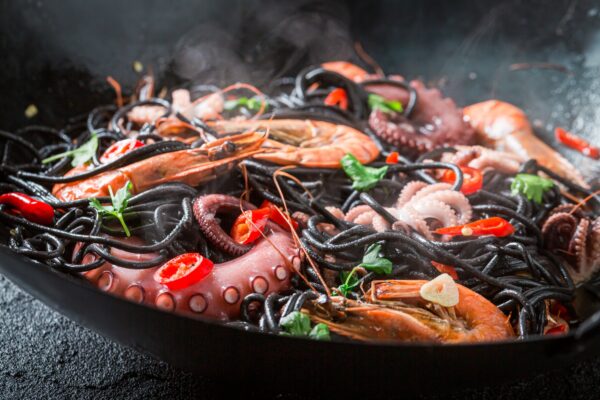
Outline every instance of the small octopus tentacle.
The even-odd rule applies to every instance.
[[[412,208],[424,219],[431,218],[440,221],[443,226],[452,226],[457,225],[458,219],[454,210],[447,204],[439,200],[426,198],[425,200],[419,202],[411,203]]]
[[[239,213],[240,209],[240,199],[231,196],[219,194],[210,194],[197,197],[194,201],[193,208],[194,214],[199,224],[201,230],[209,241],[221,250],[235,256],[239,256],[249,251],[251,246],[236,243],[221,227],[216,217],[217,212]],[[255,206],[242,200],[241,205],[246,210],[251,210],[256,208]]]
[[[378,232],[383,232],[389,229],[390,225],[382,216],[377,213],[375,213],[372,219],[371,223],[374,229]]]
[[[542,234],[545,242],[548,248],[567,251],[569,247],[569,243],[578,225],[577,218],[566,212],[554,212],[554,209],[551,214],[547,219],[542,226]]]
[[[429,196],[434,193],[440,191],[451,190],[452,186],[447,183],[438,183],[434,184],[428,185],[415,193],[410,200],[411,201],[419,200]]]
[[[411,198],[419,191],[424,188],[428,186],[428,184],[424,182],[420,181],[411,181],[406,184],[400,193],[400,194],[396,203],[396,207],[400,208],[410,201]]]
[[[397,213],[393,213],[393,215],[400,220],[406,223],[429,240],[434,240],[433,235],[427,223],[423,217],[409,204],[402,208],[397,210],[401,212]]]
[[[378,215],[375,211],[371,210],[372,211],[364,212],[361,214],[356,216],[351,222],[358,224],[365,225],[369,225],[373,224],[373,222],[374,218]]]
[[[427,200],[435,200],[447,205],[458,212],[458,223],[464,224],[470,221],[472,216],[472,208],[468,200],[465,195],[459,192],[451,190],[439,190],[420,198],[417,197],[408,204],[411,204]]]
[[[360,205],[355,207],[354,207],[348,211],[344,217],[345,221],[349,222],[360,223],[355,220],[363,214],[366,213],[374,212],[373,211],[371,207],[367,205]]]
[[[585,274],[589,266],[588,262],[587,245],[587,235],[591,221],[585,218],[580,220],[577,226],[569,244],[569,253],[574,254],[576,259],[576,262],[574,266],[576,273]]]
[[[561,213],[567,213],[577,218],[583,218],[584,216],[583,212],[578,208],[576,209],[574,204],[562,204],[553,208],[549,213],[550,216],[554,214]]]
[[[600,268],[600,217],[597,217],[592,223],[589,235],[590,259],[591,257],[592,268],[596,269]]]

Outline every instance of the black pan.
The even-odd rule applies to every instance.
[[[556,125],[569,127],[598,143],[598,89],[600,85],[600,11],[591,2],[555,1],[521,1],[381,2],[312,4],[308,2],[248,2],[222,0],[218,2],[177,1],[176,6],[163,1],[40,1],[32,3],[3,2],[0,6],[0,52],[4,55],[0,76],[0,127],[9,130],[28,124],[63,125],[67,119],[113,99],[103,79],[110,74],[131,87],[137,78],[130,65],[136,60],[152,67],[164,84],[252,80],[259,83],[294,71],[301,66],[335,58],[355,59],[352,39],[358,40],[387,71],[399,72],[409,78],[420,77],[439,86],[462,105],[496,96],[522,106],[537,123],[538,133],[555,146],[550,129]],[[600,352],[600,316],[594,315],[568,336],[536,338],[505,343],[447,346],[417,345],[369,345],[353,343],[326,343],[244,332],[207,321],[189,319],[147,308],[102,293],[74,277],[61,274],[0,249],[0,272],[28,292],[74,320],[124,344],[152,354],[172,364],[200,374],[223,378],[260,378],[298,389],[322,389],[322,383],[343,382],[377,382],[360,388],[370,391],[401,386],[403,391],[448,390],[475,384],[487,384],[517,378],[564,366]],[[561,149],[594,183],[598,183],[598,163]],[[598,308],[594,295],[582,289],[578,301],[580,309],[589,316]],[[35,104],[40,113],[31,121],[22,113],[29,104]]]

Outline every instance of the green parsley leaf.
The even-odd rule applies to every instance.
[[[98,147],[99,141],[97,136],[95,132],[92,132],[89,140],[77,148],[69,151],[54,155],[43,160],[42,161],[43,164],[49,163],[56,160],[71,156],[73,157],[71,163],[72,166],[75,167],[82,165],[92,159],[96,153]]]
[[[118,190],[114,196],[112,194],[112,188],[108,187],[111,194],[111,200],[115,211],[123,213],[127,206],[128,201],[131,197],[132,184],[129,180],[123,187]]]
[[[102,215],[108,215],[117,219],[120,223],[128,237],[130,236],[130,232],[125,222],[123,214],[127,207],[128,201],[131,197],[132,183],[129,181],[113,195],[112,187],[109,186],[109,192],[111,199],[112,206],[103,206],[98,199],[92,197],[89,201],[90,206],[96,209]]]
[[[357,266],[349,272],[344,271],[340,273],[340,278],[342,283],[336,290],[345,297],[347,297],[348,293],[358,286],[360,282],[360,280],[355,274]]]
[[[292,336],[307,336],[311,331],[311,327],[310,318],[305,314],[298,311],[294,311],[281,318],[279,324],[284,330],[288,334]]]
[[[372,271],[378,274],[390,274],[392,271],[393,263],[389,260],[380,256],[381,244],[376,243],[369,246],[364,256],[363,255],[362,263],[358,265],[367,270]]]
[[[522,194],[526,196],[528,200],[532,200],[539,204],[542,203],[543,194],[554,186],[554,182],[549,179],[543,178],[537,175],[520,173],[516,175],[512,183],[511,188],[513,195]]]
[[[323,323],[318,323],[320,324],[315,325],[309,334],[309,337],[316,340],[329,341],[331,340],[330,333],[328,326]]]
[[[237,109],[235,108],[244,107],[248,109],[248,110],[257,112],[261,109],[262,101],[254,97],[250,98],[246,97],[240,97],[233,100],[225,101],[224,106],[225,110],[230,111]],[[266,107],[266,102],[265,105]]]
[[[390,100],[386,100],[381,96],[372,93],[368,95],[368,103],[371,110],[379,109],[383,112],[390,113],[399,113],[403,112],[403,107],[401,102],[397,101]]]
[[[384,166],[380,168],[376,168],[365,166],[358,161],[353,155],[348,153],[341,160],[341,165],[345,172],[353,181],[352,188],[361,191],[365,191],[370,189],[376,185],[381,179],[383,179],[388,170],[388,166]]]

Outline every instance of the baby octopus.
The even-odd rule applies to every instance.
[[[466,145],[475,144],[475,130],[465,121],[462,110],[458,108],[452,99],[443,97],[442,93],[437,88],[427,88],[423,82],[418,80],[413,80],[408,84],[416,92],[417,98],[415,106],[409,116],[396,113],[387,113],[377,109],[372,110],[369,119],[369,123],[376,135],[403,151],[414,151],[421,153],[446,145],[453,146],[459,144]],[[340,61],[321,64],[324,69],[339,73],[349,79],[361,84],[367,92],[378,95],[388,100],[400,101],[405,107],[409,102],[410,92],[392,81],[404,82],[404,78],[398,75],[369,74],[363,69],[351,63]]]
[[[391,226],[393,230],[401,230],[408,225],[428,239],[433,239],[432,230],[441,227],[452,226],[469,222],[472,215],[472,209],[468,200],[462,193],[452,190],[450,184],[440,183],[430,185],[420,181],[412,181],[407,184],[401,192],[394,206],[386,208],[398,221]],[[364,225],[371,225],[376,230],[381,232],[391,228],[389,223],[368,205],[360,205],[349,210],[344,217],[346,221]]]
[[[554,208],[542,226],[542,232],[547,248],[560,253],[569,261],[569,271],[573,280],[577,283],[588,280],[592,275],[600,269],[600,216],[592,220],[587,217],[572,204],[563,204]]]
[[[475,132],[473,128],[464,121],[463,114],[451,98],[444,98],[439,90],[434,88],[428,88],[420,81],[411,81],[410,86],[417,92],[417,101],[414,109],[410,116],[386,113],[378,109],[373,110],[369,118],[370,125],[376,134],[386,141],[400,149],[411,149],[421,153],[446,145],[451,146],[459,144],[465,145],[474,144]]]

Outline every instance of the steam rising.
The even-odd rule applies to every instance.
[[[259,84],[267,83],[274,78],[292,74],[302,67],[319,63],[327,60],[348,59],[354,55],[352,38],[349,29],[350,22],[347,10],[337,3],[313,5],[308,3],[292,5],[278,2],[276,7],[263,6],[259,9],[246,10],[244,24],[225,25],[216,23],[203,24],[183,36],[176,45],[173,61],[173,69],[176,75],[183,80],[208,84],[225,85],[237,81],[247,81]]]

